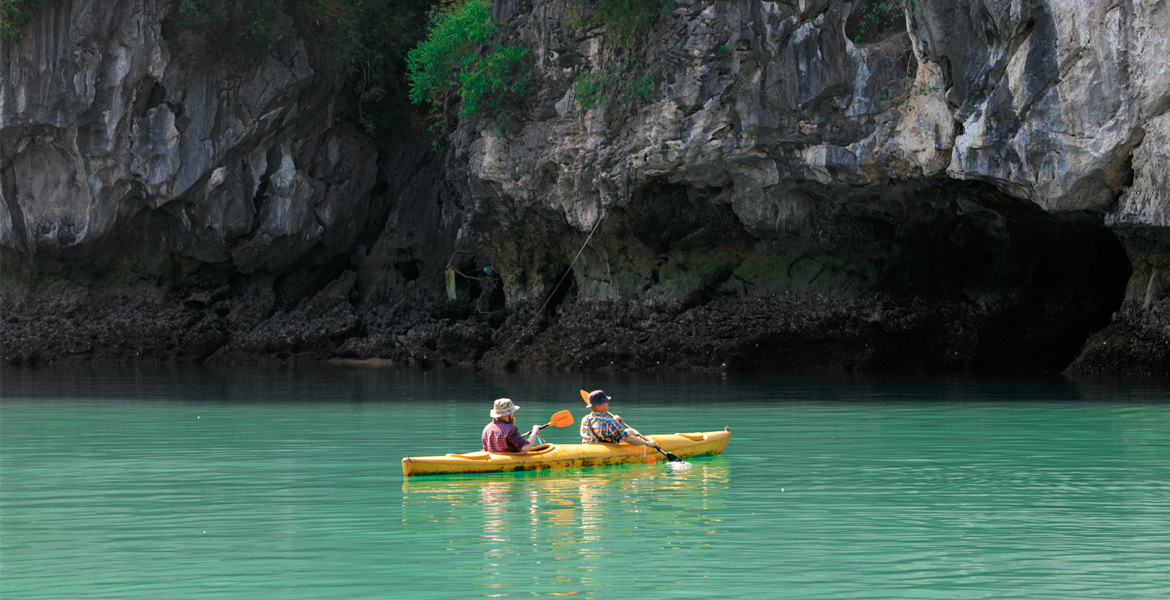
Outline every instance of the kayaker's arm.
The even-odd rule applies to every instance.
[[[526,452],[530,450],[535,443],[539,432],[543,426],[538,425],[534,425],[532,430],[530,434],[527,439],[527,443],[520,449],[520,452]]]
[[[626,427],[624,441],[634,445],[639,445],[653,447],[658,447],[657,443],[644,436],[632,427]],[[622,418],[616,414],[610,413],[614,418],[617,421],[623,425]]]
[[[638,432],[632,428],[627,428],[625,431],[627,435],[623,440],[629,444],[652,447],[658,447],[658,443],[650,439],[643,436]]]

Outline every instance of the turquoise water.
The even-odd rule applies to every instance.
[[[325,370],[5,370],[0,407],[0,598],[14,599],[163,598],[515,598],[552,595],[582,598],[1166,598],[1170,589],[1170,386],[1165,383],[1071,383],[1063,380],[615,375],[501,375],[338,368]],[[519,404],[522,429],[566,407],[581,415],[578,388],[610,391],[613,411],[649,434],[732,428],[732,441],[722,457],[694,460],[682,470],[663,464],[522,474],[402,479],[400,457],[474,450],[493,398],[507,396]],[[575,427],[548,431],[552,442],[574,442]]]

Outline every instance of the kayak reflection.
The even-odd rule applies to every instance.
[[[668,523],[686,512],[692,519],[704,517],[702,512],[723,507],[730,479],[730,468],[725,458],[692,461],[689,469],[671,469],[664,463],[622,466],[572,471],[533,472],[517,474],[408,478],[403,481],[403,521],[408,527],[412,524],[456,524],[479,518],[485,531],[500,527],[510,528],[508,541],[517,541],[525,535],[519,525],[527,524],[539,529],[548,527],[555,531],[587,531],[603,528],[607,520],[633,513],[651,514],[657,522]]]
[[[725,527],[731,472],[727,460],[716,458],[692,461],[688,469],[673,469],[662,463],[514,474],[409,478],[403,481],[402,531],[419,552],[442,562],[459,581],[477,581],[476,588],[489,597],[504,592],[561,596],[618,587],[613,566],[626,562],[632,540],[638,539],[641,550],[682,550],[686,555],[728,540]],[[523,565],[544,574],[530,577],[519,575],[515,567]]]

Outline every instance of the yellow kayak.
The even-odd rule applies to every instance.
[[[576,468],[625,464],[648,463],[666,460],[664,456],[652,448],[627,444],[542,444],[525,453],[499,453],[480,451],[464,454],[448,454],[444,456],[420,457],[406,457],[402,459],[403,474],[408,477],[413,476],[502,472]],[[726,447],[730,438],[729,428],[723,431],[669,434],[648,436],[659,444],[662,449],[683,458],[719,455]]]

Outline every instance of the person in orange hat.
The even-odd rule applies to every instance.
[[[634,429],[625,427],[619,416],[608,412],[610,398],[600,390],[595,390],[589,394],[586,403],[592,412],[584,416],[581,421],[580,432],[582,443],[625,443],[658,448],[657,442],[640,437]]]

